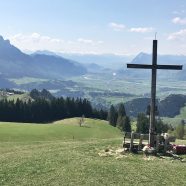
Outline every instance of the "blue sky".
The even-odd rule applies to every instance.
[[[23,50],[49,50],[57,52],[78,53],[92,53],[96,54],[109,53],[127,55],[136,54],[142,51],[150,53],[152,46],[152,41],[156,31],[159,42],[159,53],[164,54],[182,54],[186,55],[186,0],[33,0],[29,1],[21,0],[0,0],[1,15],[0,18],[1,34],[5,39],[10,39],[11,43]]]

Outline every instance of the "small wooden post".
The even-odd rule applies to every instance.
[[[157,135],[156,138],[156,152],[159,152],[159,147],[160,139],[160,135]]]
[[[123,147],[125,151],[125,142],[126,134],[128,133],[125,133],[123,143]]]
[[[144,136],[145,135],[141,134],[140,135],[139,141],[138,150],[141,150],[142,148],[142,144]]]
[[[166,153],[168,145],[168,138],[165,138],[164,147],[164,153]]]
[[[131,138],[130,147],[129,151],[132,152],[133,150],[133,146],[134,136],[134,132],[131,132]]]

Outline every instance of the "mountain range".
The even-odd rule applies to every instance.
[[[108,68],[114,70],[121,68],[124,68],[124,64],[131,61],[135,56],[133,55],[126,55],[108,54],[86,54],[68,53],[56,53],[49,51],[44,50],[42,51],[37,51],[33,53],[35,54],[39,54],[54,55],[61,56],[72,60],[77,61],[82,64],[86,65],[86,66],[90,64],[95,64],[108,69]]]
[[[72,60],[66,59],[62,57],[58,56],[51,55],[39,54],[28,55],[24,53],[17,48],[15,46],[11,45],[9,40],[4,40],[2,36],[0,36],[0,73],[1,77],[12,78],[22,77],[26,76],[30,77],[49,78],[57,79],[58,78],[62,79],[62,78],[70,76],[77,76],[85,74],[87,71],[85,67],[81,64]]]
[[[185,67],[186,65],[186,56],[182,55],[158,55],[157,62],[158,64],[169,65],[183,65],[183,69],[182,71],[166,70],[158,70],[158,78],[172,79],[179,80],[186,80],[186,71]],[[149,78],[151,73],[150,70],[145,69],[119,69],[117,72],[118,75],[132,78],[141,79],[145,78]],[[129,63],[134,64],[152,64],[152,56],[151,54],[143,53],[143,52],[139,54]]]
[[[104,72],[109,73],[113,71],[120,76],[124,76],[128,78],[150,78],[150,71],[146,70],[132,69],[126,69],[126,63],[150,64],[152,59],[151,54],[141,53],[136,56],[126,56],[106,54],[102,55],[84,54],[69,54],[55,53],[48,51],[38,51],[30,55],[23,52],[14,46],[10,44],[10,40],[4,40],[2,36],[0,36],[0,79],[5,78],[9,78],[32,77],[52,79],[62,79],[66,77],[73,76],[78,76],[83,75],[87,73],[100,73]],[[158,64],[181,64],[185,66],[186,62],[186,56],[180,55],[158,55]],[[186,68],[181,71],[172,71],[164,70],[157,72],[159,73],[158,77],[163,78],[169,78],[177,80],[186,80]]]

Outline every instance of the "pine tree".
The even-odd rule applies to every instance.
[[[168,124],[164,124],[162,120],[160,119],[158,120],[156,120],[155,127],[156,133],[160,134],[163,133],[167,132],[169,130],[170,126]]]
[[[30,98],[28,101],[24,101],[17,99],[17,101],[8,101],[7,99],[1,100],[0,101],[0,120],[2,121],[6,121],[29,122],[39,122],[37,123],[48,122],[53,121],[70,117],[79,117],[83,115],[83,114],[87,117],[94,117],[99,119],[103,119],[105,120],[107,116],[107,111],[101,110],[93,109],[90,102],[88,100],[84,99],[76,99],[67,97],[65,100],[63,97],[59,98],[48,99],[46,95],[43,97],[38,97],[38,90],[34,90],[32,91],[33,95],[37,97],[37,99],[31,101]],[[48,94],[45,90],[41,92],[45,93],[43,94]]]
[[[118,117],[121,116],[123,117],[127,115],[126,114],[125,108],[123,103],[121,103],[119,104],[118,113]]]
[[[123,116],[118,116],[117,121],[117,122],[116,126],[122,131],[124,131],[125,117]]]
[[[125,132],[131,132],[131,126],[130,119],[127,115],[124,119],[125,119],[123,129]]]
[[[117,126],[121,131],[130,132],[131,132],[131,128],[130,119],[128,116],[118,116],[117,121]]]
[[[127,132],[131,132],[131,126],[130,119],[126,114],[125,108],[123,103],[119,104],[118,112],[116,116],[117,118],[116,126],[121,130]]]
[[[117,112],[114,106],[112,104],[111,106],[108,114],[108,118],[109,124],[115,127],[116,127],[117,117]]]
[[[140,133],[146,134],[149,133],[149,120],[144,113],[139,113],[137,117],[137,130],[136,131]]]

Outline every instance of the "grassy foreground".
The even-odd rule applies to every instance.
[[[105,121],[86,119],[83,127],[78,127],[78,118],[56,122],[55,124],[41,125],[0,123],[0,185],[65,185],[75,185],[79,186],[84,185],[148,185],[186,185],[186,164],[179,161],[162,160],[155,158],[157,159],[144,160],[142,155],[135,155],[127,154],[122,159],[117,159],[113,156],[109,157],[99,157],[98,153],[107,148],[117,149],[117,148],[121,147],[122,137],[121,133],[116,129],[111,127]],[[72,135],[75,135],[74,139],[72,139]]]

